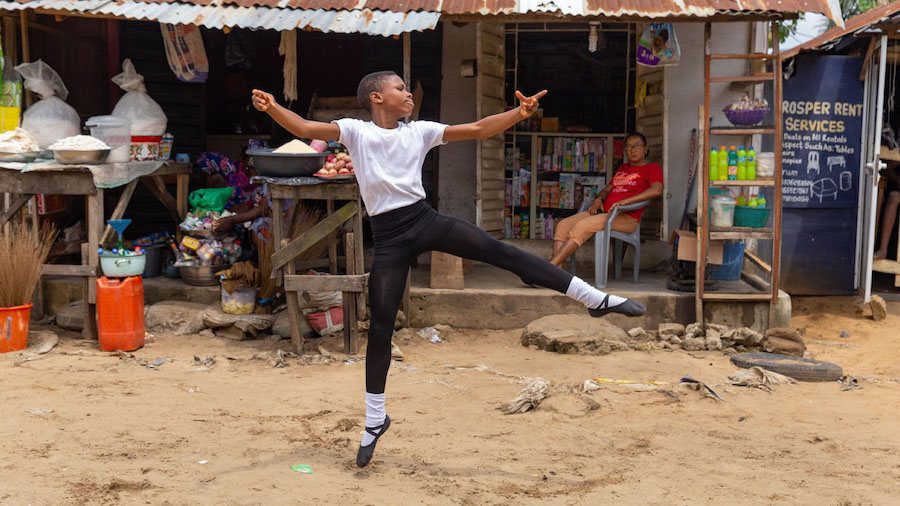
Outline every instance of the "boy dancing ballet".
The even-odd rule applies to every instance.
[[[489,138],[506,130],[534,113],[546,89],[528,98],[516,90],[519,107],[475,122],[450,126],[430,121],[402,122],[414,110],[412,96],[402,79],[392,71],[368,74],[359,83],[357,95],[361,107],[371,112],[372,122],[346,118],[329,123],[309,121],[277,104],[271,94],[253,89],[252,101],[255,108],[268,114],[279,124],[297,137],[341,142],[350,151],[362,199],[370,217],[374,241],[374,258],[369,279],[369,298],[371,318],[366,355],[366,417],[365,430],[357,456],[357,465],[364,468],[372,459],[377,441],[390,427],[391,421],[385,411],[385,384],[391,360],[391,337],[412,259],[427,251],[438,251],[490,264],[510,271],[534,284],[556,290],[584,304],[591,316],[598,317],[614,312],[632,316],[642,315],[647,308],[639,302],[605,293],[541,258],[499,241],[469,222],[439,214],[426,203],[421,177],[422,164],[429,150],[446,142]]]

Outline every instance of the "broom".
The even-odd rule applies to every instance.
[[[56,227],[46,224],[39,229],[19,223],[12,222],[0,232],[0,282],[0,307],[15,307],[29,303],[42,275],[42,267],[48,256],[57,234]]]

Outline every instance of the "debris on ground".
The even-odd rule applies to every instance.
[[[295,465],[291,465],[291,469],[294,471],[304,474],[312,474],[313,470],[311,466],[309,465],[302,464],[299,464]]]
[[[193,358],[196,365],[208,368],[211,368],[215,363],[215,359],[212,357],[200,357],[195,355]]]
[[[848,375],[844,375],[837,381],[842,385],[840,390],[843,391],[862,389],[864,387],[858,383],[858,378]]]
[[[149,306],[146,311],[145,322],[146,329],[150,332],[171,334],[177,336],[198,334],[206,328],[203,319],[203,312],[211,306],[192,302],[169,300],[156,303]]]
[[[870,308],[873,321],[880,321],[884,320],[887,316],[887,306],[885,300],[881,297],[877,295],[873,295],[870,300]]]
[[[443,342],[440,336],[440,331],[433,327],[425,327],[417,332],[418,336],[429,341],[433,343],[439,343]]]
[[[506,414],[511,414],[524,413],[535,408],[545,399],[550,388],[550,383],[541,377],[530,378],[526,385],[514,400],[497,408]]]
[[[631,329],[627,332],[630,337],[636,339],[645,339],[648,335],[646,331],[641,327],[637,327]]]
[[[624,330],[604,319],[590,317],[586,315],[565,314],[546,316],[533,321],[527,325],[522,334],[521,343],[524,347],[534,346],[545,351],[566,354],[605,355],[616,349],[627,350],[629,337]]]
[[[54,412],[54,410],[49,408],[35,408],[27,410],[29,411],[26,412],[33,415],[40,415],[49,414]]]
[[[705,383],[701,381],[692,378],[688,375],[687,375],[680,379],[680,384],[690,389],[700,392],[705,396],[720,401],[724,401],[724,399]]]
[[[849,332],[845,331],[841,331],[840,337],[843,338],[850,338],[851,336],[851,334]]]
[[[658,334],[664,338],[663,340],[669,340],[664,337],[666,336],[674,336],[681,337],[685,335],[685,326],[681,324],[677,323],[661,323],[658,328]]]
[[[405,357],[403,353],[397,345],[392,341],[391,344],[391,359],[399,361],[403,361]]]
[[[759,388],[768,391],[772,390],[770,385],[785,384],[793,384],[797,382],[794,379],[776,372],[770,371],[756,366],[749,369],[742,369],[737,371],[728,377],[732,385]]]
[[[584,392],[591,392],[599,389],[604,385],[616,385],[640,391],[645,391],[654,390],[661,386],[667,385],[668,383],[656,381],[642,382],[631,380],[626,380],[607,378],[593,378],[585,381],[582,388]]]
[[[771,328],[766,331],[763,346],[764,351],[772,353],[802,357],[806,349],[805,344],[799,331],[795,329],[787,328]]]
[[[46,330],[30,330],[27,339],[28,347],[22,350],[0,354],[0,357],[11,358],[22,358],[26,361],[36,360],[41,358],[57,345],[59,340],[58,335],[54,332]]]

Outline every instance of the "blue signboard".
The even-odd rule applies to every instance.
[[[783,181],[783,207],[788,208],[856,208],[859,194],[859,170],[861,151],[861,136],[863,120],[863,83],[858,79],[864,58],[826,55],[798,55],[795,60],[795,74],[784,82],[782,111],[784,130],[782,159]]]

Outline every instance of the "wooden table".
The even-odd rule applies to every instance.
[[[314,182],[311,178],[265,179],[268,184],[268,195],[272,204],[274,251],[272,258],[272,275],[278,285],[283,285],[286,296],[293,343],[298,353],[303,353],[303,337],[300,330],[301,315],[299,304],[299,293],[305,291],[341,291],[343,296],[344,335],[345,352],[353,354],[358,353],[358,321],[366,316],[365,294],[368,281],[364,268],[362,227],[363,207],[357,182],[306,184],[297,182],[303,180]],[[294,219],[298,205],[293,206],[285,218],[285,199],[304,200],[325,200],[327,208],[327,216],[300,236],[292,240],[286,239],[286,227],[290,227]],[[296,275],[294,260],[312,246],[327,238],[329,242],[328,253],[331,276]],[[343,229],[346,264],[346,275],[337,275],[337,237]],[[335,201],[348,201],[339,209],[335,211]]]
[[[21,207],[38,194],[61,195],[84,195],[86,200],[86,211],[85,220],[87,240],[81,247],[81,265],[44,265],[43,275],[62,275],[82,277],[83,310],[84,326],[82,333],[85,338],[97,338],[95,313],[96,295],[96,278],[99,271],[99,247],[112,241],[115,235],[113,229],[104,223],[104,189],[96,187],[91,172],[83,167],[74,166],[53,170],[25,172],[0,167],[0,193],[9,193],[12,197],[10,204],[5,204],[0,220],[0,225],[7,223]],[[190,164],[184,163],[167,162],[154,172],[123,184],[125,188],[109,219],[121,219],[138,183],[142,182],[163,204],[177,223],[183,220],[187,211],[188,182],[190,173]],[[172,174],[176,176],[177,186],[176,196],[172,196],[165,188],[163,177]]]

